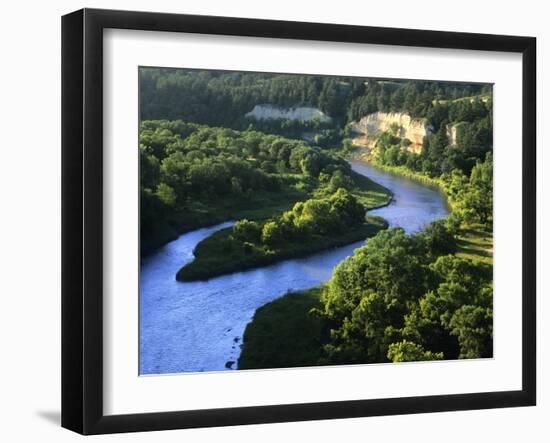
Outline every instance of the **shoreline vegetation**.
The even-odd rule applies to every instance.
[[[319,287],[286,295],[258,309],[246,329],[238,367],[242,369],[492,357],[493,353],[492,271],[493,175],[493,88],[491,84],[212,71],[142,67],[140,71],[140,246],[143,256],[189,230],[237,219],[233,228],[220,231],[196,246],[196,259],[178,272],[178,280],[205,278],[315,252],[370,234],[368,242],[337,265],[330,280]],[[402,228],[388,228],[385,221],[368,215],[368,210],[389,204],[393,196],[387,189],[353,172],[343,157],[356,155],[383,169],[441,189],[447,200],[452,215],[429,224],[423,231],[408,236]],[[327,119],[251,118],[250,111],[261,104],[283,109],[306,107],[318,110]],[[398,113],[424,122],[422,133],[409,133],[400,121],[378,122],[359,138],[356,123],[373,113]],[[368,152],[355,151],[356,146],[368,147]]]
[[[322,309],[321,297],[322,286],[302,291],[289,293],[259,308],[255,313],[252,322],[247,325],[243,338],[244,346],[238,361],[238,369],[261,369],[316,366],[322,356],[322,346],[329,342],[329,330],[318,316],[310,315],[310,311]]]
[[[396,166],[383,164],[376,160],[374,156],[365,150],[359,149],[347,155],[348,159],[363,161],[373,164],[376,168],[410,179],[437,189],[442,193],[450,210],[458,218],[455,222],[460,224],[457,235],[457,255],[466,258],[492,263],[493,243],[492,221],[483,223],[478,220],[472,220],[471,214],[465,214],[465,206],[464,197],[457,188],[468,186],[464,181],[455,184],[449,176],[431,177],[426,173],[411,170],[403,165]]]
[[[441,180],[416,171],[412,171],[405,166],[392,166],[383,164],[376,162],[372,156],[366,150],[358,149],[357,150],[347,155],[346,158],[353,160],[366,162],[381,170],[403,177],[410,179],[437,189],[442,192],[446,199],[449,199],[445,192],[445,187]]]
[[[369,356],[357,347],[363,339],[349,347],[337,337],[357,334],[357,326],[337,327],[342,322],[338,318],[338,309],[327,308],[335,303],[330,287],[335,277],[320,286],[300,291],[290,291],[281,297],[259,308],[245,329],[241,353],[237,365],[238,370],[254,369],[393,362],[418,361],[465,358],[490,358],[492,354],[492,325],[492,309],[492,258],[485,249],[492,248],[492,241],[488,243],[481,226],[475,226],[457,236],[455,245],[450,253],[440,255],[428,266],[440,272],[439,285],[414,301],[419,304],[408,313],[401,332],[388,324],[390,337],[378,337],[371,331],[370,342],[382,342],[381,348],[387,351]],[[459,286],[461,278],[476,278],[476,287],[470,281],[453,296],[458,298],[459,294],[470,293],[462,302],[466,304],[465,309],[445,298],[453,293],[446,293],[451,285]],[[435,341],[421,337],[421,331],[430,325],[439,315],[443,320],[435,329]],[[339,281],[350,269],[346,262],[353,261],[357,254],[358,250],[335,269]],[[372,324],[376,324],[378,313],[370,312]],[[392,336],[397,341],[388,346],[387,341]],[[354,294],[352,287],[339,288]],[[441,352],[433,352],[425,348],[436,347]],[[382,233],[401,230],[393,228]],[[447,273],[455,277],[446,278]],[[415,297],[405,303],[412,303]],[[450,333],[444,340],[445,332]],[[412,253],[408,258],[415,259]]]
[[[372,155],[356,152],[346,156],[354,160],[369,161],[381,169],[438,188],[445,197],[452,214],[442,221],[452,230],[452,239],[445,254],[440,255],[430,267],[444,269],[439,287],[420,298],[419,309],[412,309],[400,331],[390,325],[390,341],[397,339],[394,343],[383,345],[388,352],[380,354],[358,351],[357,346],[368,348],[373,336],[366,340],[362,337],[359,342],[350,346],[349,334],[358,333],[353,328],[341,326],[344,317],[339,319],[332,304],[330,285],[334,283],[335,277],[325,284],[305,290],[287,293],[282,297],[259,308],[244,331],[243,346],[238,362],[238,369],[252,369],[298,367],[310,367],[332,364],[355,364],[381,362],[422,361],[447,359],[492,357],[492,264],[493,242],[492,221],[483,223],[472,216],[472,210],[468,211],[464,194],[458,193],[449,177],[433,177],[406,167],[380,164]],[[441,322],[433,335],[439,336],[439,343],[422,338],[423,327],[425,336],[426,321],[418,318],[426,315],[429,304],[433,312],[442,311]],[[452,285],[460,285],[460,279],[477,278],[477,286],[445,294]],[[450,272],[453,267],[461,270],[459,278],[452,282],[444,281],[444,274]],[[468,300],[461,300],[464,305],[460,307],[457,301],[453,314],[450,297],[460,299],[467,291],[471,294]],[[344,262],[336,268],[335,273],[343,273]],[[434,314],[427,314],[432,327]],[[436,348],[441,352],[432,352],[429,348]],[[448,305],[442,309],[437,303]],[[446,344],[440,340],[446,336]],[[441,290],[441,299],[436,300]],[[381,320],[373,318],[372,323]]]
[[[144,257],[185,232],[231,220],[249,219],[260,222],[279,215],[298,202],[311,198],[325,197],[340,188],[348,189],[367,209],[382,206],[391,200],[391,194],[387,189],[352,171],[348,163],[335,153],[311,146],[305,141],[250,130],[238,131],[226,128],[212,127],[180,121],[148,120],[140,122],[140,164],[141,252]]]
[[[330,249],[336,248],[360,241],[371,237],[381,230],[386,229],[389,224],[381,217],[367,215],[366,222],[357,227],[337,235],[324,236],[320,235],[312,236],[305,242],[287,242],[274,249],[251,246],[243,246],[236,242],[235,246],[227,246],[234,242],[231,237],[233,232],[232,228],[224,229],[215,233],[198,244],[194,252],[195,259],[180,269],[176,275],[176,280],[186,282],[204,280],[224,275],[270,265],[289,259],[305,257]]]
[[[203,199],[199,202],[190,202],[187,210],[178,211],[170,214],[168,220],[158,226],[154,235],[141,241],[141,252],[142,258],[154,253],[160,248],[184,234],[198,229],[210,227],[231,220],[246,219],[260,221],[282,212],[292,205],[308,196],[307,192],[289,189],[285,189],[280,192],[259,191],[251,195],[245,200],[228,198],[223,201]]]
[[[231,228],[218,231],[198,244],[194,251],[195,259],[180,269],[175,276],[178,281],[206,280],[218,276],[268,265],[284,260],[301,257],[363,240],[388,227],[387,221],[380,217],[366,215],[365,202],[371,206],[378,207],[389,204],[393,196],[389,191],[382,194],[380,190],[385,189],[370,180],[358,180],[356,177],[353,183],[362,185],[353,187],[353,193],[342,188],[327,196],[313,198],[296,203],[292,208],[281,214],[261,222],[243,219],[239,221]]]

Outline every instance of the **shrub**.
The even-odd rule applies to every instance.
[[[260,225],[256,222],[244,219],[239,221],[234,225],[233,230],[233,235],[235,239],[245,242],[258,243],[260,240],[262,229]]]
[[[284,238],[284,234],[282,225],[281,225],[275,221],[268,221],[263,227],[261,237],[262,242],[270,246],[275,246],[283,242]]]

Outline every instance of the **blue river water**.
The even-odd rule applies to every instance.
[[[193,250],[199,242],[221,229],[231,226],[233,222],[229,221],[219,225],[186,233],[143,260],[140,272],[140,374],[169,374],[189,372],[218,371],[236,369],[244,331],[257,309],[263,305],[282,296],[289,291],[310,288],[330,279],[334,267],[358,247],[363,245],[364,241],[333,249],[300,259],[287,260],[273,265],[197,282],[177,282],[174,275],[183,265],[193,260]],[[429,223],[448,214],[448,209],[444,196],[437,190],[416,181],[389,173],[364,162],[354,161],[350,163],[355,171],[368,177],[395,193],[391,205],[368,212],[384,217],[392,227],[401,227],[408,233],[417,232]]]

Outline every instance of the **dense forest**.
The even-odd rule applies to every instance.
[[[401,228],[392,228],[380,232],[336,267],[332,279],[324,286],[300,293],[292,293],[261,308],[245,332],[245,345],[239,361],[240,369],[337,364],[350,364],[492,357],[492,268],[490,264],[457,256],[457,228],[445,220],[433,222],[421,233],[407,236]],[[284,359],[272,349],[284,349]],[[274,330],[281,334],[268,333]]]
[[[238,72],[151,68],[141,68],[140,73],[140,120],[159,119],[176,120],[243,130],[249,128],[265,132],[294,137],[303,132],[313,131],[318,134],[316,144],[325,147],[339,147],[346,132],[346,125],[372,112],[405,112],[416,118],[425,118],[438,130],[445,119],[449,122],[472,122],[476,120],[476,105],[471,113],[469,100],[459,100],[473,96],[486,97],[492,94],[491,85],[452,82],[418,81],[396,81],[351,77],[339,77]],[[319,109],[332,118],[332,124],[312,121],[293,121],[281,119],[259,121],[244,117],[255,105],[264,103],[285,107],[311,106]]]
[[[312,196],[322,197],[343,188],[357,195],[366,208],[378,206],[387,202],[390,196],[387,190],[352,172],[348,163],[332,153],[311,146],[300,140],[294,140],[255,131],[237,131],[226,128],[215,128],[179,121],[150,120],[141,122],[140,130],[141,204],[141,253],[150,252],[186,230],[212,225],[233,218],[267,219]]]
[[[408,236],[400,229],[392,229],[381,232],[337,267],[321,298],[324,308],[320,313],[330,322],[331,340],[324,348],[326,361],[334,363],[350,362],[365,363],[370,362],[395,361],[492,357],[492,266],[482,262],[467,260],[453,255],[456,250],[455,234],[444,222],[436,221],[420,234]]]
[[[289,294],[259,309],[246,331],[239,369],[257,368],[492,357],[492,250],[493,196],[492,85],[483,84],[171,69],[144,68],[140,69],[141,252],[148,253],[184,231],[233,219],[237,224],[203,241],[195,250],[196,260],[177,274],[180,280],[202,279],[368,238],[368,242],[336,267],[331,280],[321,287]],[[367,215],[365,210],[388,203],[391,193],[354,173],[344,158],[357,155],[385,168],[443,189],[453,214],[426,227],[424,231],[411,235]],[[373,112],[401,112],[424,122],[428,129],[420,153],[409,152],[397,126],[379,134],[372,149],[362,150],[354,147],[352,123]],[[305,106],[321,109],[331,120],[255,120],[244,115],[261,103],[291,108]]]

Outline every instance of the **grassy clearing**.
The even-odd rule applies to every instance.
[[[243,347],[238,363],[238,369],[255,369],[314,366],[318,364],[322,347],[328,340],[328,332],[324,326],[323,321],[310,313],[311,308],[321,308],[320,296],[322,287],[318,287],[304,291],[289,293],[283,297],[265,305],[256,311],[253,321],[248,325],[244,334]]]
[[[367,177],[353,171],[352,172],[351,176],[352,176],[357,186],[356,188],[352,190],[352,194],[356,197],[359,202],[368,209],[373,209],[388,205],[391,201],[392,197],[391,191]]]
[[[213,277],[272,264],[282,260],[306,256],[324,250],[341,246],[365,239],[374,235],[379,231],[387,228],[387,223],[381,217],[367,216],[367,222],[357,227],[336,235],[332,234],[326,236],[316,235],[301,242],[285,242],[273,249],[269,249],[266,245],[250,245],[245,249],[242,244],[231,239],[232,229],[225,229],[217,232],[198,244],[194,252],[195,260],[180,269],[175,278],[180,281],[186,281],[205,280]]]
[[[492,231],[481,225],[474,225],[461,229],[458,241],[458,247],[457,256],[473,260],[480,260],[487,263],[492,264],[493,260],[493,235]]]
[[[388,205],[391,201],[393,195],[392,195],[391,191],[367,177],[360,174],[354,171],[351,171],[349,176],[353,179],[354,187],[348,190],[367,210],[382,207]],[[332,194],[335,191],[327,186],[319,186],[312,194],[312,198],[321,198],[326,197]]]

